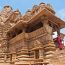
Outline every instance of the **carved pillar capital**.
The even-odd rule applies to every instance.
[[[41,19],[42,23],[48,23],[48,17],[46,16],[42,16]]]

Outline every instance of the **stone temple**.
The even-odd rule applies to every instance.
[[[65,22],[59,18],[55,15],[55,12],[53,8],[50,4],[41,3],[38,5],[34,5],[32,9],[27,11],[25,14],[26,15],[22,15],[19,11],[19,10],[14,11],[10,6],[4,6],[3,10],[1,11],[0,12],[0,65],[65,65],[65,48],[64,46],[61,41],[63,41],[63,39],[65,35],[65,34],[61,33],[60,34],[60,29],[64,28],[65,26]],[[60,37],[54,38],[53,39],[54,32],[57,32],[57,36],[58,36]],[[62,39],[62,40],[58,42],[58,39]]]

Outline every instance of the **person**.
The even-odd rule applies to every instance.
[[[60,35],[58,35],[57,38],[57,42],[60,49],[61,51],[63,48],[62,40]]]

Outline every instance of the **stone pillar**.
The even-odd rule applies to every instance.
[[[7,55],[4,55],[4,61],[5,63],[7,59]]]
[[[12,54],[10,54],[10,61],[12,61]]]
[[[40,49],[39,52],[39,59],[43,59],[43,49]]]
[[[25,29],[24,27],[22,34],[23,34],[23,38],[22,45],[23,47],[21,48],[26,49],[27,49],[25,39]]]
[[[36,59],[35,54],[35,50],[34,53],[34,59]]]
[[[45,41],[46,41],[44,45],[44,54],[45,62],[49,62],[49,59],[53,57],[55,49],[54,40],[53,42],[52,33],[53,32],[52,29],[54,29],[50,26],[48,25],[52,22],[49,22],[47,17],[45,16],[44,16],[40,19],[42,19],[43,26],[46,32]]]

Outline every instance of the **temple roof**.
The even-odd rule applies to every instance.
[[[17,24],[8,31],[9,32],[13,31],[15,28],[19,28],[22,27],[20,28],[30,25],[28,24],[32,24],[34,22],[38,22],[35,20],[41,19],[41,16],[43,19],[43,16],[47,16],[49,20],[59,26],[60,30],[61,29],[65,27],[65,22],[56,16],[51,12],[45,8],[43,8],[40,12],[35,15],[30,19],[28,21],[20,20],[19,21]]]

